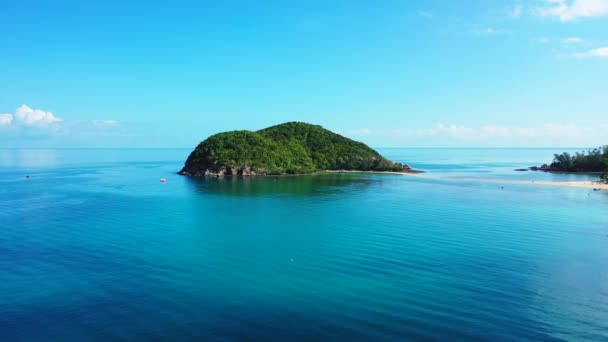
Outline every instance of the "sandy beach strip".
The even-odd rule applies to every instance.
[[[406,175],[415,175],[420,174],[425,172],[423,171],[415,170],[399,172],[395,171],[370,171],[350,170],[323,170],[316,173],[358,173],[379,174],[385,174]]]
[[[535,185],[544,186],[554,186],[569,187],[588,188],[608,190],[608,184],[597,181],[561,181],[557,182],[539,181],[517,181],[518,183],[523,184]]]
[[[462,180],[472,181],[487,182],[497,183],[530,185],[541,186],[573,187],[580,188],[586,188],[595,189],[608,190],[608,184],[598,181],[542,181],[520,180],[489,178],[458,177],[442,177],[443,179]]]
[[[458,177],[438,177],[435,179],[465,180],[470,181],[487,182],[498,183],[517,184],[541,186],[571,187],[595,189],[608,190],[608,183],[604,183],[599,181],[543,181],[521,180],[490,178]],[[318,173],[357,173],[380,174],[411,175],[418,175],[423,172],[415,170],[408,172],[380,171],[369,171],[347,170],[325,170]],[[427,177],[431,179],[435,177]]]

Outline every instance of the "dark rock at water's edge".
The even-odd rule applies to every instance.
[[[583,170],[577,171],[569,171],[563,170],[550,166],[546,164],[543,164],[543,165],[539,167],[537,166],[533,166],[528,168],[529,170],[534,171],[549,172],[554,173],[575,174],[598,174],[600,175],[605,173],[606,172],[598,171],[587,171]],[[517,169],[514,171],[523,171],[526,169]]]
[[[195,176],[211,176],[215,177],[230,176],[248,176],[265,175],[269,174],[265,170],[259,169],[253,172],[250,167],[246,166],[234,168],[229,166],[218,166],[220,165],[202,169],[198,169],[192,166],[188,168],[185,166],[179,173],[180,175]]]
[[[393,162],[383,157],[379,153],[362,143],[347,138],[318,126],[299,122],[289,122],[257,131],[236,131],[219,133],[211,136],[199,144],[189,156],[179,174],[191,176],[253,176],[295,174],[307,174],[326,170],[333,171],[341,170],[416,173],[421,171],[414,170],[407,164]]]
[[[545,172],[556,171],[558,170],[555,170],[550,166],[546,164],[541,165],[543,166],[539,166],[541,167],[535,166],[529,167],[529,170],[534,171],[541,171]]]
[[[399,162],[395,163],[397,165],[403,169],[404,171],[411,170],[413,169],[407,164],[403,163],[397,163]]]
[[[513,170],[516,171],[523,172],[525,171],[529,171],[529,169],[525,168],[521,168]]]

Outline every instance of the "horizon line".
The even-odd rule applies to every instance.
[[[597,148],[602,146],[593,147],[589,146],[564,146],[550,147],[552,146],[544,147],[379,147],[369,146],[373,149],[590,149]],[[123,149],[141,150],[148,149],[192,149],[196,147],[0,147],[0,150],[46,150],[50,149],[65,150],[90,149],[105,149],[109,150],[114,149],[114,150]]]

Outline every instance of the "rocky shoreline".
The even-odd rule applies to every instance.
[[[516,169],[514,170],[520,172],[531,171],[549,172],[553,173],[574,174],[601,174],[604,172],[590,171],[565,171],[556,169],[547,164],[544,164],[540,166],[533,166],[526,168],[522,168]]]
[[[219,167],[203,169],[191,168],[187,169],[186,167],[177,173],[184,176],[204,177],[212,177],[235,176],[263,176],[268,175],[266,171],[262,169],[258,169],[257,171],[251,170],[251,168],[246,166],[234,168],[227,166],[217,166]]]
[[[222,177],[239,177],[274,176],[293,176],[310,175],[326,173],[363,173],[386,174],[416,174],[423,173],[424,171],[412,169],[409,165],[402,163],[394,163],[401,167],[404,171],[379,171],[357,170],[325,170],[309,173],[301,173],[291,174],[287,173],[277,174],[272,174],[260,169],[253,171],[250,167],[244,166],[235,168],[224,166],[202,170],[194,169],[187,170],[185,168],[178,172],[179,175],[198,177],[213,177],[217,178]]]

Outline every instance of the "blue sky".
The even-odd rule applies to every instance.
[[[594,146],[608,142],[608,0],[382,1],[97,1],[22,1],[3,2],[0,19],[0,147],[192,147],[209,135],[223,130],[257,129],[287,121],[312,122],[377,147],[419,147]]]

